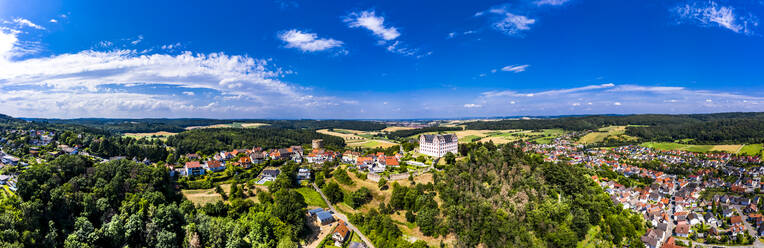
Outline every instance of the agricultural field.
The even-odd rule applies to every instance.
[[[737,144],[729,145],[702,145],[682,144],[674,142],[647,142],[640,144],[643,146],[648,147],[659,150],[679,150],[693,152],[710,152],[714,151],[732,153],[740,153],[744,145]],[[756,146],[752,146],[751,150],[754,150]]]
[[[391,127],[386,127],[386,128],[381,130],[381,131],[386,132],[393,132],[403,130],[409,130],[414,129],[416,128],[407,127],[393,126],[389,126]]]
[[[540,143],[548,143],[553,139],[561,135],[565,132],[560,129],[545,129],[540,131],[522,130],[473,130],[451,131],[446,131],[443,133],[449,133],[456,134],[459,139],[459,143],[482,142],[487,142],[491,141],[496,144],[504,144],[520,140],[533,141]],[[419,134],[415,135],[409,137],[415,139],[420,135]],[[434,134],[438,132],[428,132],[422,134]]]
[[[225,124],[220,124],[205,126],[191,126],[184,128],[187,130],[197,129],[202,128],[256,128],[269,125],[270,124],[262,123],[245,123],[233,122],[235,123]]]
[[[373,148],[380,147],[385,148],[394,146],[399,144],[381,139],[374,139],[374,135],[376,135],[376,132],[367,132],[354,130],[342,129],[336,129],[330,130],[326,129],[317,130],[318,133],[340,137],[344,139],[348,147],[354,147]]]
[[[604,127],[592,132],[585,135],[578,140],[578,143],[583,144],[588,144],[599,143],[604,141],[608,139],[625,140],[636,140],[637,138],[630,136],[626,135],[625,133],[627,126],[611,126],[607,127]]]
[[[125,133],[123,134],[124,136],[133,138],[138,139],[145,138],[152,139],[156,138],[161,140],[165,140],[170,136],[177,134],[172,132],[160,131],[161,132],[141,133]]]

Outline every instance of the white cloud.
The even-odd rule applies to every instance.
[[[751,14],[741,15],[731,6],[721,6],[713,1],[701,1],[677,6],[672,10],[678,15],[679,23],[693,23],[704,27],[715,26],[725,28],[734,32],[750,35],[754,33],[753,28],[759,25],[758,18]]]
[[[40,30],[45,30],[45,28],[32,22],[27,19],[21,18],[17,18],[13,19],[13,22],[21,26],[31,27],[32,28]]]
[[[318,35],[314,33],[309,33],[294,29],[290,30],[284,31],[279,35],[279,38],[286,43],[285,47],[290,48],[295,48],[299,49],[304,52],[311,52],[322,51],[334,48],[341,47],[343,44],[343,42],[329,38],[318,38]]]
[[[197,54],[185,52],[176,55],[164,54],[143,54],[134,50],[86,51],[17,60],[11,59],[22,42],[10,31],[0,28],[0,112],[18,116],[29,116],[67,118],[88,116],[111,117],[182,116],[199,116],[233,118],[232,113],[244,113],[252,116],[291,117],[335,113],[327,109],[341,108],[348,100],[310,94],[306,88],[281,81],[282,76],[292,73],[272,64],[271,59],[258,59],[247,56],[228,55],[223,53]],[[212,93],[212,97],[198,98],[173,98],[174,93],[190,96],[191,91],[181,89],[193,89]],[[177,91],[173,92],[149,90],[158,87],[168,88]]]
[[[538,6],[548,5],[557,6],[562,5],[568,2],[570,0],[538,0],[533,3],[537,5]]]
[[[364,11],[360,12],[354,12],[348,15],[344,20],[348,25],[349,27],[354,28],[362,27],[369,30],[380,39],[387,41],[393,40],[399,37],[400,33],[398,32],[397,28],[389,26],[385,26],[384,22],[384,18],[376,15],[374,11]]]
[[[56,23],[59,21],[57,20],[52,18],[53,19],[51,19],[48,21],[52,23]]]
[[[478,108],[482,107],[482,105],[470,103],[471,104],[464,104],[464,107],[467,108]]]
[[[512,72],[516,73],[523,72],[530,66],[527,64],[523,64],[525,65],[514,65],[506,66],[501,69],[503,71]]]
[[[177,49],[181,47],[181,43],[178,42],[174,44],[169,44],[163,45],[162,44],[161,49],[165,50],[169,50],[171,51]]]
[[[759,112],[764,111],[764,97],[751,95],[746,95],[727,92],[689,89],[684,87],[674,86],[618,85],[607,82],[607,84],[589,85],[578,87],[553,89],[542,91],[524,91],[512,90],[490,91],[484,92],[476,98],[465,100],[482,104],[481,114],[489,116],[529,115],[603,114],[614,113],[622,114],[645,113],[690,113],[723,112]],[[522,105],[510,105],[506,104],[522,100]]]
[[[130,42],[132,45],[136,45],[141,42],[144,38],[143,35],[138,35],[138,37],[134,40]]]
[[[488,12],[496,19],[492,24],[495,29],[504,33],[511,36],[520,36],[522,31],[526,31],[531,29],[531,25],[537,21],[534,19],[526,16],[513,13],[509,11],[509,7],[505,5],[505,6],[491,8]],[[483,16],[482,15],[475,15],[477,16]]]
[[[195,94],[194,92],[190,91],[183,91],[185,92],[181,92],[185,95],[190,96],[194,96]]]

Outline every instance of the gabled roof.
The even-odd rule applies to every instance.
[[[189,161],[191,162],[186,162],[185,167],[188,168],[200,168],[202,167],[199,161]]]

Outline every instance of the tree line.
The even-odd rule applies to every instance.
[[[192,153],[201,152],[205,154],[211,154],[223,150],[228,150],[246,148],[250,148],[254,146],[258,146],[265,149],[286,147],[294,145],[310,144],[313,139],[324,139],[323,145],[327,147],[340,148],[345,146],[344,140],[339,137],[321,134],[311,130],[299,130],[268,128],[209,128],[205,129],[197,129],[186,131],[170,137],[167,140],[167,144],[174,147],[179,154]]]

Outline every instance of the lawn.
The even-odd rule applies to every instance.
[[[328,206],[325,202],[321,197],[319,193],[315,191],[312,187],[303,187],[296,189],[296,191],[301,194],[304,198],[308,206],[315,206],[323,208],[327,208]]]
[[[764,149],[764,148],[762,144],[747,144],[740,149],[740,154],[746,155],[757,156],[764,156],[764,151],[761,150]]]

